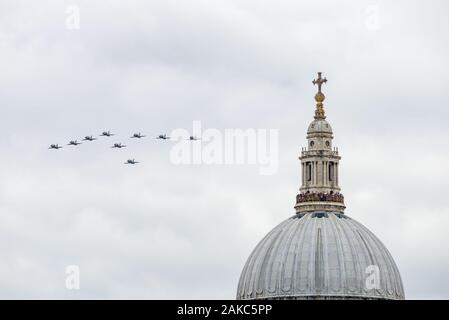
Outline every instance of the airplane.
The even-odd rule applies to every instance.
[[[92,136],[84,136],[86,137],[82,140],[85,141],[90,141],[97,140],[97,138],[93,138]]]
[[[109,132],[111,131],[105,131],[99,136],[105,136],[109,137],[115,135]]]
[[[195,136],[191,136],[190,135],[189,140],[193,141],[200,140],[200,138],[198,138]]]
[[[162,134],[157,137],[155,138],[157,139],[161,139],[166,140],[171,138],[169,137],[165,134]]]
[[[135,159],[129,159],[123,164],[136,164],[140,162],[135,161]]]
[[[141,138],[145,137],[145,135],[141,135],[141,133],[135,133],[129,138]]]
[[[120,144],[122,143],[114,143],[114,145],[110,148],[122,148],[127,146],[125,145]]]
[[[49,148],[47,149],[59,149],[63,147],[61,146],[60,146],[57,144],[51,144]]]
[[[72,141],[74,140],[70,141],[68,145],[72,145],[76,146],[82,143],[78,142],[77,141],[77,140]]]

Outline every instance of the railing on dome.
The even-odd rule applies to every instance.
[[[304,193],[301,193],[296,196],[296,201],[297,203],[310,202],[333,202],[344,203],[344,196],[340,193],[336,193],[330,192],[332,193],[314,192],[308,192]]]

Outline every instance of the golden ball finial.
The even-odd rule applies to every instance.
[[[316,103],[317,102],[321,102],[321,103],[325,100],[325,96],[322,92],[318,92],[315,96]]]

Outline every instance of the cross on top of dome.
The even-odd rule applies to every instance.
[[[327,82],[327,80],[324,76],[324,78],[321,77],[322,73],[323,72],[318,72],[318,78],[313,80],[312,82],[315,86],[316,83],[318,86],[318,92],[321,93],[321,88],[322,84]]]
[[[311,82],[315,85],[318,85],[318,91],[315,96],[316,104],[315,116],[313,117],[316,119],[326,119],[325,114],[323,106],[323,102],[325,98],[325,96],[321,91],[322,84],[327,82],[327,81],[326,77],[322,78],[322,72],[318,72],[318,77]]]

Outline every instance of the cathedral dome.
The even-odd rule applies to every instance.
[[[324,119],[314,119],[310,124],[307,131],[307,134],[320,133],[325,133],[332,134],[332,129],[329,123]]]
[[[265,236],[253,251],[248,259],[240,277],[237,292],[237,299],[405,299],[401,278],[395,263],[387,249],[374,234],[361,224],[344,214],[327,212],[312,212],[304,214],[297,214],[281,223]],[[374,286],[369,277],[372,272],[377,279]]]

